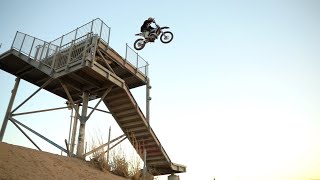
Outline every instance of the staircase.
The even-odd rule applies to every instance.
[[[154,132],[148,123],[145,117],[138,106],[128,88],[117,88],[111,91],[108,95],[103,101],[110,111],[124,133],[125,133],[129,140],[137,151],[137,152],[142,158],[143,154],[142,153],[144,148],[146,148],[146,154],[147,166],[152,168],[157,169],[158,173],[163,174],[169,174],[174,173],[185,172],[185,167],[183,166],[172,163],[169,157],[160,143]]]

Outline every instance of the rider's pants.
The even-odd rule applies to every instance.
[[[149,31],[145,31],[143,32],[144,34],[144,38],[147,38],[149,35]]]

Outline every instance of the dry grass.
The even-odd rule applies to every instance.
[[[109,171],[117,175],[135,180],[141,180],[142,178],[142,173],[143,171],[141,170],[143,163],[140,157],[133,148],[126,148],[127,155],[131,150],[131,154],[130,156],[126,155],[126,154],[121,144],[116,147],[110,151],[109,158],[109,162],[107,162],[106,154],[102,154],[106,151],[105,147],[97,151],[92,154],[90,160],[94,165],[96,167],[102,171]],[[102,136],[97,134],[92,138],[91,143],[91,149],[93,149],[100,146],[104,144]],[[150,174],[153,174],[151,170],[148,171],[151,172],[147,175],[147,180],[152,180],[154,179],[152,175]]]
[[[140,172],[141,168],[141,160],[139,156],[134,151],[129,157],[125,155],[125,151],[123,150],[122,146],[119,146],[110,154],[111,160],[110,164],[111,168],[111,172],[112,172],[115,174],[126,177],[130,177],[131,179],[136,176]]]
[[[104,172],[110,170],[110,167],[105,156],[101,156],[102,153],[104,153],[104,148],[101,149],[92,153],[90,160],[93,164],[93,165],[99,169]],[[102,136],[97,133],[96,134],[91,140],[91,149],[94,149],[104,144]]]
[[[143,170],[141,170],[143,169],[139,170],[136,174],[131,177],[132,180],[142,180],[143,176]],[[146,180],[157,180],[160,178],[158,177],[154,177],[150,171],[150,169],[148,169],[148,171],[147,175]]]
[[[99,169],[104,172],[109,171],[110,167],[105,158],[104,157],[100,158],[100,157],[96,159],[91,159],[90,162],[94,164],[93,165]]]
[[[111,169],[110,169],[114,174],[125,177],[130,177],[129,170],[129,163],[122,150],[114,150],[116,151],[112,151],[111,155],[110,153],[111,159],[110,165]],[[120,149],[119,147],[118,149]]]

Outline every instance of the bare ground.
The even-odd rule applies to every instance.
[[[109,172],[103,172],[94,167],[90,163],[83,160],[58,155],[45,152],[5,143],[0,143],[0,180],[44,180],[42,179],[51,180],[118,180],[129,180],[126,178],[120,177],[113,174]]]

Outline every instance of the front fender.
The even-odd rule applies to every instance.
[[[162,29],[169,29],[169,27],[165,26],[163,27],[160,28]]]

